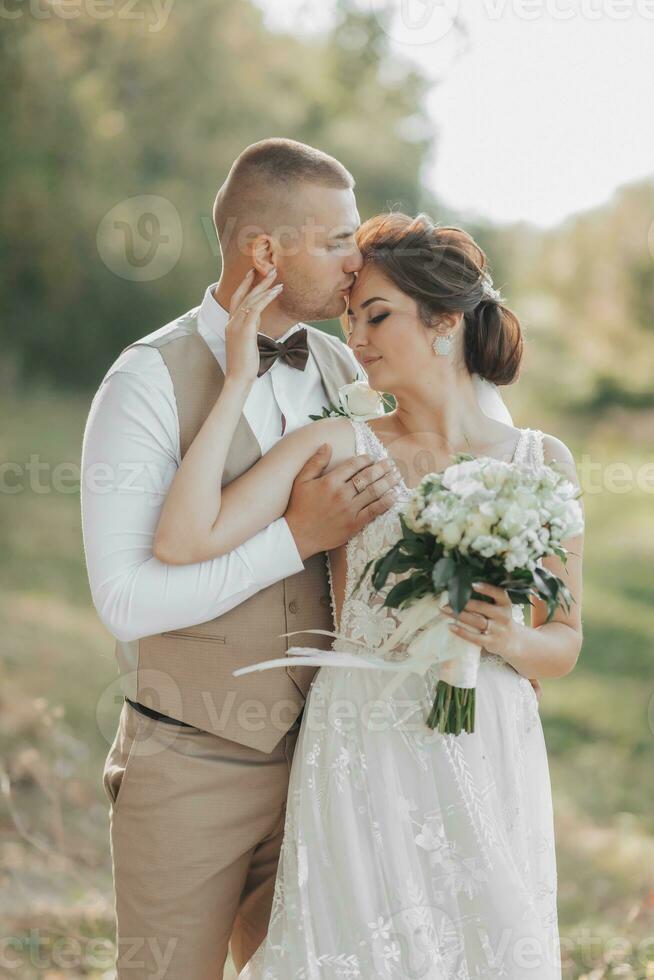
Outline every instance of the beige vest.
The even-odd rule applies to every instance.
[[[125,695],[192,726],[269,753],[300,714],[317,668],[292,666],[233,677],[232,670],[260,661],[284,656],[290,646],[309,645],[328,650],[331,639],[310,634],[286,638],[280,634],[305,629],[333,630],[325,556],[322,552],[306,561],[304,571],[269,586],[220,617],[204,623],[115,645]],[[210,411],[224,384],[224,373],[197,329],[197,309],[132,344],[158,348],[172,379],[178,413],[182,458]],[[353,364],[337,339],[308,326],[308,345],[319,369],[328,398],[336,404],[338,388],[353,380]],[[259,444],[244,416],[240,418],[229,452],[222,483],[226,484],[250,468],[261,456]]]

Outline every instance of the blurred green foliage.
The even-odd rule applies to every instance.
[[[420,193],[420,170],[432,141],[426,136],[416,138],[416,120],[428,132],[422,106],[426,81],[407,65],[388,73],[388,39],[377,18],[343,2],[333,30],[310,41],[265,31],[260,10],[246,0],[193,0],[193,4],[175,3],[164,27],[154,32],[150,20],[120,18],[94,19],[81,4],[76,18],[22,16],[14,20],[0,19],[0,85],[11,97],[1,99],[2,148],[0,158],[4,236],[0,254],[4,274],[0,297],[5,314],[1,329],[5,371],[18,378],[46,378],[67,386],[95,387],[122,347],[199,302],[206,284],[216,278],[219,254],[211,222],[212,200],[236,156],[251,142],[277,134],[311,143],[338,157],[356,175],[360,212],[365,216],[395,205],[414,212]],[[162,196],[172,203],[182,220],[183,248],[174,270],[149,283],[118,278],[104,265],[96,247],[96,233],[103,216],[120,200],[142,194]]]

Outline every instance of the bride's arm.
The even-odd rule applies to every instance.
[[[568,612],[559,606],[548,624],[546,603],[536,597],[532,600],[531,626],[522,628],[515,646],[515,655],[505,658],[524,676],[544,678],[564,676],[574,668],[580,655],[583,639],[582,616],[582,571],[584,544],[584,532],[566,540],[563,544],[569,553],[566,564],[554,556],[543,559],[542,565],[561,579],[570,591],[573,601]],[[558,439],[547,434],[543,439],[544,461],[547,465],[555,461],[567,477],[576,487],[580,486],[573,456],[568,447]],[[583,512],[583,498],[579,502]]]
[[[348,420],[331,418],[308,424],[283,438],[249,470],[222,489],[222,493],[215,493],[217,454],[209,439],[202,443],[187,469],[188,483],[184,486],[196,488],[203,483],[213,486],[214,493],[209,497],[201,491],[190,493],[186,490],[182,493],[167,497],[155,536],[153,551],[158,559],[169,564],[184,564],[201,562],[228,553],[252,537],[286,512],[294,480],[306,462],[324,445],[332,449],[328,470],[354,454],[354,433]],[[222,425],[220,398],[207,420],[211,432],[211,417]],[[184,459],[182,467],[191,452],[192,445]]]
[[[156,530],[153,546],[154,557],[168,564],[185,564],[201,562],[228,553],[285,513],[295,478],[305,464],[323,444],[331,448],[325,455],[325,472],[340,465],[344,482],[369,464],[367,457],[354,458],[354,432],[347,418],[330,418],[306,425],[284,438],[247,472],[223,489],[221,483],[228,451],[250,389],[257,376],[259,357],[256,340],[261,311],[278,293],[265,281],[250,291],[251,275],[243,283],[232,299],[230,317],[226,330],[227,370],[222,392],[185,455],[169,489]],[[366,490],[356,498],[361,526],[388,506],[380,495],[396,481],[386,477],[393,466],[389,459],[369,468]]]
[[[478,600],[469,600],[460,617],[460,623],[449,626],[452,632],[494,653],[498,653],[521,674],[529,679],[566,676],[574,667],[580,654],[583,637],[581,613],[582,589],[582,569],[584,534],[580,533],[566,540],[563,545],[569,552],[566,564],[554,556],[543,559],[542,565],[561,579],[569,590],[574,600],[568,612],[559,605],[551,620],[547,622],[547,605],[541,600],[533,597],[531,625],[519,625],[512,617],[511,601],[505,589],[486,583],[475,584],[475,590],[484,594],[494,601],[494,607]],[[549,434],[543,439],[544,463],[549,464],[556,461],[569,480],[578,488],[579,482],[573,456],[566,445]],[[480,632],[480,616],[490,616],[493,621],[489,638],[485,640]],[[452,615],[452,609],[447,605],[443,610]]]

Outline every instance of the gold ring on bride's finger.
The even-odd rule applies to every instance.
[[[362,493],[366,488],[365,482],[361,483],[363,478],[358,474],[355,474],[352,478],[352,482],[354,486],[357,493]]]
[[[484,616],[486,623],[485,628],[481,631],[482,635],[486,635],[489,633],[490,625],[490,620],[488,617]]]
[[[251,309],[247,307],[243,307],[242,310],[241,310],[244,315],[249,315],[251,311]]]

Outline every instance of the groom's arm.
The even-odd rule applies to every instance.
[[[93,401],[85,431],[82,458],[82,520],[85,554],[93,602],[103,623],[117,639],[126,642],[142,637],[201,623],[220,616],[270,584],[302,570],[304,566],[285,518],[277,520],[245,544],[224,556],[192,565],[170,566],[153,558],[152,545],[159,514],[179,462],[179,431],[173,387],[157,350],[141,346],[125,352],[107,375]]]

